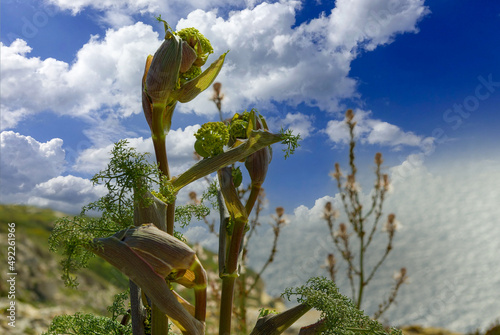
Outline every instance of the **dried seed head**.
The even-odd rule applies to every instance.
[[[217,96],[219,96],[220,95],[221,89],[222,84],[219,82],[217,82],[213,84],[213,88],[216,95]]]
[[[347,230],[346,225],[343,223],[342,222],[339,226],[339,229],[342,234],[346,234]]]
[[[401,228],[401,224],[396,219],[394,214],[389,214],[387,218],[387,220],[383,228],[383,231],[387,231],[390,236],[392,236],[395,232]]]
[[[197,198],[197,193],[193,191],[191,191],[190,193],[189,191],[190,204],[197,205],[198,205],[202,202]]]
[[[349,233],[347,231],[347,227],[344,223],[340,223],[338,230],[334,232],[334,236],[342,239],[346,241],[349,237]]]
[[[407,275],[407,271],[405,267],[401,268],[399,272],[395,272],[393,276],[393,279],[400,283],[404,283],[409,281],[409,277]]]
[[[331,213],[332,208],[332,204],[331,202],[327,202],[325,205],[324,211],[329,213],[330,211]]]
[[[285,211],[283,207],[277,207],[276,209],[276,213],[278,217],[279,218],[280,218],[284,215]]]
[[[334,267],[336,263],[336,260],[334,254],[330,254],[332,253],[328,254],[327,258],[328,264],[330,267]]]
[[[382,154],[379,152],[378,151],[375,155],[375,164],[378,166],[380,166],[383,162]]]
[[[340,214],[333,206],[331,202],[327,202],[325,205],[323,212],[323,218],[327,220],[334,219],[338,218]]]
[[[348,109],[345,114],[346,121],[348,122],[352,121],[352,120],[354,116],[353,110],[352,109]]]

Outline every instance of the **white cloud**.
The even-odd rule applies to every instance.
[[[28,56],[31,50],[25,41],[18,39],[9,46],[1,44],[2,61],[1,66],[1,87],[2,109],[9,111],[2,119],[4,128],[11,128],[26,115],[50,110],[58,114],[82,117],[91,122],[96,119],[102,119],[109,113],[116,118],[126,117],[142,111],[140,91],[140,82],[142,77],[146,55],[154,52],[160,44],[157,33],[153,32],[152,27],[139,22],[134,25],[123,27],[117,30],[108,29],[104,38],[94,36],[78,51],[75,61],[70,64],[50,58],[44,60]]]
[[[245,0],[246,1],[238,0],[175,0],[170,1],[156,0],[123,0],[119,1],[109,0],[48,0],[48,3],[52,4],[63,10],[69,10],[74,15],[76,15],[86,8],[96,9],[105,13],[101,18],[102,22],[106,23],[114,27],[117,22],[125,21],[127,16],[129,20],[134,16],[140,15],[157,15],[160,13],[164,13],[163,17],[170,21],[176,21],[197,8],[207,10],[214,8],[220,8],[227,7],[235,9],[240,8],[246,4],[251,7],[256,3],[262,2],[261,1]],[[120,18],[115,17],[117,12],[120,13]]]
[[[192,125],[183,129],[179,128],[175,130],[170,131],[166,141],[167,151],[171,173],[175,175],[184,171],[190,166],[194,164],[193,156],[195,139],[194,134],[199,128],[199,125]],[[90,173],[95,173],[105,168],[110,158],[110,153],[114,145],[112,142],[104,146],[94,147],[85,150],[79,155],[73,168],[76,171]],[[126,138],[130,146],[134,148],[141,153],[148,153],[152,154],[151,159],[151,163],[154,158],[154,148],[151,138],[146,138],[140,137],[138,138]]]
[[[224,111],[240,111],[252,103],[258,103],[260,108],[273,108],[272,101],[280,101],[295,105],[303,102],[330,111],[339,111],[342,99],[357,97],[356,81],[349,77],[350,63],[361,49],[370,50],[381,44],[390,43],[396,34],[416,31],[416,23],[427,11],[421,0],[377,1],[358,0],[354,1],[338,0],[330,15],[324,15],[294,28],[295,16],[302,3],[297,1],[262,3],[250,8],[232,11],[224,19],[213,7],[227,2],[204,2],[177,23],[177,29],[195,26],[211,40],[218,55],[211,55],[210,62],[225,50],[231,50],[218,80],[222,82],[226,97],[223,103]],[[7,111],[2,121],[4,129],[12,128],[25,117],[43,111],[50,110],[58,114],[82,117],[96,127],[101,120],[114,120],[116,124],[122,118],[141,112],[140,84],[146,54],[153,54],[161,42],[151,27],[140,22],[130,26],[129,12],[156,12],[165,6],[163,2],[129,1],[122,2],[81,0],[77,1],[53,0],[52,3],[75,14],[87,7],[103,10],[104,19],[120,29],[108,29],[104,37],[94,36],[77,52],[75,60],[70,64],[52,58],[42,59],[29,56],[31,49],[25,41],[18,39],[9,46],[2,44],[1,83],[2,109]],[[186,105],[179,105],[178,111],[210,115],[217,113],[214,105],[206,103],[212,92],[204,92],[201,97]],[[371,26],[370,22],[376,22],[377,30]]]
[[[195,10],[177,24],[177,29],[194,26],[209,38],[215,49],[221,51],[230,50],[225,65],[218,79],[222,84],[228,98],[223,103],[225,111],[236,111],[245,107],[250,103],[257,103],[261,106],[269,107],[269,101],[284,101],[293,105],[303,102],[330,111],[339,111],[342,99],[356,97],[356,81],[348,76],[351,62],[361,50],[371,50],[382,44],[390,43],[397,34],[405,32],[415,32],[418,20],[428,12],[422,0],[378,1],[359,0],[351,1],[338,0],[330,15],[324,15],[292,29],[296,12],[301,3],[296,1],[258,4],[255,8],[231,12],[226,20],[215,11]],[[210,97],[208,92],[199,99],[181,108],[194,110],[198,113],[210,114],[215,112],[215,108],[206,109],[206,101]]]
[[[69,175],[67,176],[59,176],[42,183],[36,185],[26,203],[30,205],[41,207],[47,207],[69,213],[75,213],[79,212],[83,206],[105,195],[107,190],[101,185],[93,186],[90,180]]]
[[[370,118],[372,111],[364,111],[357,108],[354,119],[356,121],[355,134],[362,143],[385,145],[398,149],[402,146],[422,147],[426,151],[432,149],[434,140],[432,137],[425,137],[417,135],[412,132],[406,132],[400,129],[399,127],[377,119]],[[349,132],[348,128],[344,120],[331,120],[324,131],[332,142],[343,144],[350,142]]]
[[[0,179],[2,187],[2,201],[10,201],[15,200],[8,195],[28,192],[34,188],[36,184],[43,182],[58,176],[64,171],[65,163],[65,151],[62,149],[63,141],[57,137],[44,143],[39,142],[30,136],[26,136],[10,131],[3,131],[0,135],[1,154],[0,159]]]
[[[281,119],[277,118],[266,118],[267,123],[269,127],[271,132],[278,132],[281,128],[286,129],[291,129],[294,135],[300,134],[302,140],[309,137],[314,128],[312,123],[315,117],[311,115],[307,115],[300,113],[287,113],[285,117]]]

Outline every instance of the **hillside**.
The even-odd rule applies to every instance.
[[[128,279],[112,266],[97,257],[91,260],[89,268],[78,273],[78,289],[66,288],[60,277],[61,272],[59,262],[63,257],[48,251],[48,238],[56,220],[68,215],[50,210],[27,206],[9,205],[0,205],[0,256],[3,261],[7,259],[7,235],[8,223],[12,222],[16,223],[16,303],[17,309],[16,328],[9,327],[6,310],[9,305],[8,294],[9,289],[2,270],[2,279],[0,283],[0,307],[2,315],[0,322],[0,333],[19,334],[40,334],[46,330],[54,316],[62,314],[73,314],[77,312],[90,312],[102,315],[108,315],[106,309],[111,303],[115,294],[124,291],[128,286]],[[278,301],[274,301],[265,294],[264,286],[262,283],[256,287],[255,293],[249,299],[249,324],[253,324],[258,314],[258,309],[263,305],[275,308]],[[212,283],[217,284],[218,275],[216,254],[196,247],[199,256],[205,267]],[[208,316],[217,314],[217,306],[209,304]],[[209,328],[215,329],[217,322],[210,322]],[[183,293],[189,300],[190,292]],[[250,275],[253,271],[247,270]]]
[[[48,251],[48,237],[56,219],[67,215],[50,210],[26,206],[0,205],[0,256],[3,262],[7,259],[7,223],[14,222],[16,226],[16,293],[17,315],[15,328],[8,327],[6,317],[2,317],[0,323],[0,329],[8,329],[9,334],[39,334],[46,329],[53,317],[60,314],[72,314],[78,311],[106,314],[106,308],[112,301],[113,295],[125,289],[129,281],[118,271],[100,259],[96,258],[91,261],[89,269],[78,274],[79,284],[78,289],[71,289],[66,287],[60,277],[59,256]],[[6,309],[9,303],[7,296],[9,289],[5,280],[1,280],[0,285],[0,306],[2,313],[6,315]]]

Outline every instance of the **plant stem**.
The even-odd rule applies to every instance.
[[[261,185],[256,185],[252,184],[251,187],[251,191],[245,207],[246,211],[248,214],[251,213],[252,210],[256,201],[257,200],[261,189]]]
[[[141,302],[141,290],[133,281],[129,280],[130,292],[131,315],[132,321],[132,331],[134,335],[144,335],[145,333],[144,324],[145,316],[143,312],[143,308]]]
[[[231,331],[232,308],[233,304],[234,293],[234,289],[236,277],[235,275],[225,275],[222,280],[222,290],[221,301],[220,314],[219,331],[219,335],[230,335]]]
[[[226,266],[226,273],[223,274],[222,279],[223,283],[222,290],[220,314],[219,335],[229,335],[231,330],[232,309],[234,298],[234,291],[235,281],[238,275],[237,273],[237,269],[239,254],[242,244],[245,231],[246,220],[237,220],[234,224],[233,234],[232,234]]]
[[[360,262],[359,285],[357,308],[360,309],[362,298],[364,286],[364,269],[363,265],[364,257],[364,236],[360,236],[360,254],[359,258]],[[361,226],[361,230],[362,232],[362,228]]]
[[[163,123],[163,111],[164,107],[159,108],[158,106],[153,105],[152,132],[152,138],[155,150],[155,154],[159,169],[168,181],[171,179],[167,155],[165,140],[166,136]],[[153,335],[168,335],[168,317],[153,304],[152,307],[152,328],[151,330]],[[174,227],[175,203],[167,204],[166,223],[166,232],[171,235],[173,235]]]
[[[154,304],[153,303],[151,311],[152,315],[152,326],[151,331],[153,335],[163,335],[163,334],[167,335],[168,333],[168,319],[166,315]]]

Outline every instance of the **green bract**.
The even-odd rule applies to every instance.
[[[195,149],[198,154],[203,157],[208,157],[215,156],[224,152],[223,147],[228,144],[229,138],[229,132],[226,125],[222,122],[208,122],[203,125],[197,132],[195,136],[197,140],[195,143]]]

